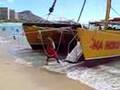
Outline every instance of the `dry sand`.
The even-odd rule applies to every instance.
[[[71,80],[69,79],[64,75],[59,74],[47,71],[43,69],[38,68],[28,67],[24,65],[16,64],[18,63],[13,62],[14,57],[13,57],[8,53],[7,48],[9,45],[0,43],[0,90],[93,90],[93,89],[84,84],[83,84],[78,81]]]

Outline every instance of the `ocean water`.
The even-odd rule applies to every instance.
[[[46,68],[48,70],[59,73],[64,73],[68,78],[79,81],[86,84],[87,85],[95,89],[96,90],[120,90],[120,60],[116,60],[116,61],[109,63],[101,65],[100,65],[93,67],[88,68],[88,67],[83,66],[80,64],[72,64],[72,65],[68,63],[64,64],[66,63],[62,64],[58,64],[55,62],[51,62],[50,65],[46,66],[43,67]]]
[[[33,66],[36,67],[44,65],[45,61],[46,61],[46,57],[43,52],[37,51],[33,51],[30,46],[29,43],[28,43],[25,35],[24,32],[22,25],[22,23],[0,23],[0,35],[1,39],[0,42],[4,43],[6,41],[7,43],[6,44],[8,47],[8,52],[15,58],[15,62],[21,64],[25,64],[29,66]],[[11,44],[9,44],[9,42],[14,42]],[[15,36],[15,41],[14,39]]]

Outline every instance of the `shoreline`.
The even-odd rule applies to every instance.
[[[86,85],[78,81],[73,80],[66,77],[65,75],[59,74],[52,72],[48,71],[44,69],[32,67],[28,67],[25,65],[24,64],[22,65],[14,62],[15,60],[15,58],[11,55],[9,54],[8,49],[11,45],[9,44],[15,44],[15,42],[11,41],[9,42],[1,42],[0,46],[0,50],[3,52],[0,52],[0,74],[1,72],[0,76],[1,80],[0,81],[0,90],[93,90],[93,89]]]

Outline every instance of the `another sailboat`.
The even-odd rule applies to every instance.
[[[85,60],[91,60],[95,59],[108,58],[113,57],[120,56],[120,34],[119,34],[120,32],[118,32],[112,29],[113,30],[107,30],[109,22],[109,17],[111,5],[111,0],[107,0],[107,6],[106,15],[104,23],[104,30],[94,30],[80,29],[82,28],[78,29],[78,37],[80,40],[80,42],[83,54],[85,58]]]

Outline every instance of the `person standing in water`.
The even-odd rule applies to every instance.
[[[51,39],[53,38],[48,37],[47,40],[47,61],[46,59],[47,63],[45,64],[48,64],[50,58],[52,58],[56,59],[57,63],[60,63],[58,58],[58,54],[56,50],[55,49],[55,44],[53,40]]]

